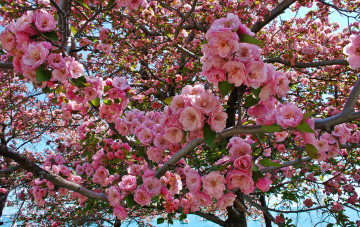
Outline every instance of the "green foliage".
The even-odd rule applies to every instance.
[[[44,69],[44,66],[42,65],[40,65],[36,71],[36,81],[40,83],[46,81],[50,81],[51,77],[51,71],[49,70]]]
[[[203,129],[203,133],[204,139],[207,145],[211,147],[215,144],[214,143],[216,136],[216,132],[211,129],[211,126],[207,123],[206,122]]]

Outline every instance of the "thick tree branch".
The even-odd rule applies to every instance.
[[[256,33],[265,26],[269,23],[279,15],[285,11],[288,7],[296,1],[297,0],[284,0],[277,6],[272,10],[271,10],[270,14],[265,17],[264,21],[259,21],[254,24],[251,29],[252,32]]]
[[[217,217],[211,214],[205,213],[198,211],[194,212],[194,214],[195,214],[206,219],[215,223],[221,226],[224,226],[225,225],[225,221],[224,221]]]
[[[12,166],[8,168],[1,170],[0,171],[0,175],[2,174],[6,174],[11,173],[18,170],[19,168],[20,170],[20,166],[18,165],[14,165],[16,166]]]
[[[68,181],[61,177],[51,173],[43,169],[18,153],[11,151],[6,146],[2,145],[0,147],[0,155],[11,159],[18,163],[21,168],[29,172],[30,172],[39,177],[45,179],[49,181],[55,185],[61,187],[78,193],[87,197],[108,202],[107,196],[103,193],[96,193],[81,186],[72,182]]]
[[[280,63],[285,65],[288,66],[299,68],[303,68],[316,67],[332,65],[349,65],[348,61],[343,59],[328,60],[315,62],[310,62],[306,63],[300,62],[296,62],[293,64],[289,61],[287,61],[283,59],[280,57],[274,57],[276,58],[272,58],[264,60],[264,62],[269,63]]]
[[[264,207],[257,203],[253,201],[251,197],[245,194],[243,196],[246,201],[250,203],[250,205],[251,205],[262,211],[272,222],[275,222],[275,218],[269,213],[271,212],[269,212],[267,207]]]
[[[282,168],[295,165],[303,162],[307,162],[312,160],[312,158],[310,157],[306,157],[304,158],[298,159],[291,161],[282,163],[282,165],[281,166],[277,166],[264,168],[260,170],[258,170],[262,173],[270,172],[271,171]]]
[[[8,62],[1,62],[0,64],[0,68],[7,69],[13,69],[14,68],[12,63]]]

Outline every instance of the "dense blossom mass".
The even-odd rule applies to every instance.
[[[335,223],[344,226],[360,226],[360,222],[346,216],[346,208],[355,209],[360,205],[357,191],[360,180],[358,149],[360,140],[358,102],[360,90],[357,80],[360,63],[360,45],[359,22],[349,19],[348,27],[338,32],[339,24],[329,21],[329,14],[335,10],[345,17],[357,12],[360,2],[324,1],[233,1],[156,1],[139,0],[91,1],[43,0],[39,1],[2,1],[1,24],[4,28],[0,34],[1,47],[0,104],[2,111],[0,115],[0,175],[8,175],[0,183],[0,201],[5,201],[10,191],[17,194],[17,198],[9,198],[9,205],[23,201],[28,210],[16,215],[25,225],[60,226],[67,225],[76,226],[106,221],[115,225],[134,218],[144,224],[146,217],[157,217],[157,223],[172,223],[174,219],[185,220],[187,214],[197,214],[225,227],[237,223],[246,226],[246,213],[253,218],[262,215],[266,223],[272,222],[291,227],[291,221],[278,206],[293,208],[295,203],[301,211],[324,209],[334,217]],[[287,20],[272,18],[287,10],[294,13],[307,6],[307,14]],[[46,141],[34,151],[28,145],[36,145]],[[269,211],[280,213],[275,218]],[[280,198],[269,202],[275,196]]]

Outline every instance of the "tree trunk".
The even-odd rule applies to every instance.
[[[116,217],[114,225],[114,227],[121,227],[121,220],[120,220]]]
[[[272,225],[271,221],[265,214],[264,212],[263,214],[264,218],[266,227],[272,227]],[[265,208],[267,207],[265,199],[265,196],[263,195],[260,196],[260,201],[261,205]]]
[[[244,211],[240,210],[240,211],[234,209],[236,208],[232,207],[228,207],[227,209],[228,213],[228,217],[226,221],[224,226],[227,227],[247,227],[247,223],[246,214]]]

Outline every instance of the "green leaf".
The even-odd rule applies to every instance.
[[[179,216],[179,220],[181,221],[187,218],[187,215],[183,213]]]
[[[71,32],[75,35],[77,32],[76,28],[74,26],[70,26]]]
[[[161,224],[164,223],[165,220],[162,218],[158,218],[157,220],[157,224]]]
[[[92,104],[97,107],[98,106],[100,105],[100,101],[99,97],[97,97],[91,101]]]
[[[45,37],[52,41],[57,42],[59,41],[59,39],[58,35],[56,31],[53,31],[49,32],[45,32],[44,35]]]
[[[303,114],[303,118],[304,120],[315,114],[316,113],[311,111]]]
[[[82,0],[75,0],[76,3],[77,1],[77,3],[85,8],[89,9],[89,6]]]
[[[281,125],[280,127],[279,125],[275,123],[276,124],[270,125],[262,125],[261,129],[262,127],[262,131],[263,130],[266,132],[278,132],[282,131]]]
[[[255,38],[256,37],[251,36],[247,34],[244,33],[239,36],[240,38],[240,42],[243,42],[257,45],[261,45],[265,44],[263,43]]]
[[[250,94],[245,98],[245,102],[244,107],[248,108],[257,104],[260,100],[255,98],[254,98],[252,94]]]
[[[80,77],[75,79],[70,79],[70,83],[79,88],[86,87],[88,86],[86,86],[86,82],[87,82],[85,77],[83,76]]]
[[[315,132],[303,119],[302,122],[297,126],[295,127],[298,129],[302,132],[309,133],[315,133]]]
[[[258,100],[259,96],[259,95],[261,91],[261,87],[257,88],[258,89],[251,88],[251,91]]]
[[[161,101],[168,105],[170,105],[173,99],[173,97],[169,97]]]
[[[308,155],[313,159],[318,159],[318,152],[317,148],[313,145],[311,144],[306,144],[305,146],[305,150]]]
[[[116,0],[109,0],[108,3],[107,7],[109,7],[113,5],[115,1]]]
[[[104,104],[108,105],[112,105],[113,101],[112,103],[112,100],[108,99],[104,99],[103,102]]]
[[[136,203],[134,200],[134,196],[131,194],[129,194],[126,199],[127,203],[127,205],[131,210],[133,206],[137,204]]]
[[[281,167],[282,165],[280,163],[274,162],[268,159],[261,159],[259,163],[260,164],[263,166],[268,167]]]
[[[231,85],[232,86],[229,82],[225,81],[221,81],[220,83],[219,81],[219,89],[222,95],[225,96],[228,94],[231,89]]]
[[[259,179],[264,177],[264,175],[259,171],[255,171],[252,173],[252,177],[255,182],[257,182]]]
[[[203,133],[204,139],[207,145],[210,146],[210,147],[214,145],[214,143],[216,136],[216,132],[212,130],[210,125],[207,123],[206,122],[203,129]]]
[[[227,164],[220,166],[217,168],[217,171],[221,172],[225,170],[231,163],[227,163]]]
[[[49,70],[45,70],[43,65],[40,65],[36,71],[36,81],[40,83],[41,82],[45,81],[49,81],[51,78],[51,71]]]
[[[252,166],[252,170],[255,171],[259,171],[259,167],[257,165],[253,164]]]

